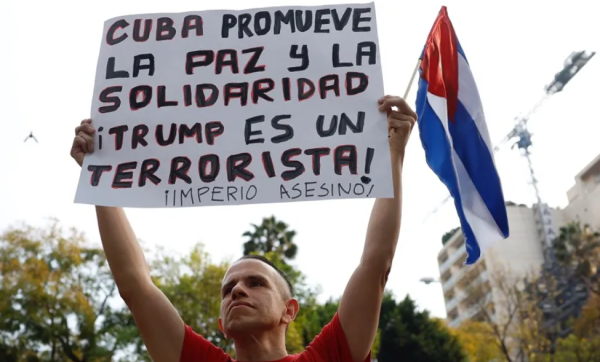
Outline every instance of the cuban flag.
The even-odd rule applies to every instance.
[[[416,105],[421,142],[425,152],[428,165],[446,186],[454,200],[464,237],[467,254],[466,264],[471,265],[478,261],[482,253],[495,243],[508,237],[509,231],[506,208],[501,184],[493,156],[493,147],[491,143],[479,94],[465,54],[459,42],[444,5],[441,10],[431,30],[421,56],[419,84]]]

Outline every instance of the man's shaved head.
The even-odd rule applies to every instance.
[[[283,295],[284,299],[294,298],[294,289],[287,275],[282,271],[274,264],[269,260],[263,256],[257,255],[246,255],[237,260],[238,261],[250,259],[260,261],[268,265],[275,270],[282,280],[284,289],[283,291],[285,294]]]
[[[262,256],[254,255],[249,255],[241,258],[232,264],[223,278],[222,285],[221,317],[219,319],[219,325],[222,332],[227,336],[234,338],[238,336],[246,336],[253,331],[280,329],[283,334],[300,309],[298,302],[294,297],[293,287],[287,276],[269,260]]]

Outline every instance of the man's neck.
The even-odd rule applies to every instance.
[[[246,336],[234,338],[234,342],[236,354],[236,360],[242,362],[252,362],[275,361],[282,359],[288,355],[285,345],[285,334],[275,333],[275,331],[263,332],[256,331],[248,334]]]

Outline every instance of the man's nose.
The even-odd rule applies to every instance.
[[[237,283],[232,290],[232,297],[234,300],[240,297],[248,297],[248,296],[245,290],[241,284],[242,283]]]

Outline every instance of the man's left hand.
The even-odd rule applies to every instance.
[[[394,96],[385,96],[378,100],[379,108],[380,111],[385,111],[388,116],[388,127],[390,150],[393,156],[400,156],[400,159],[403,159],[405,150],[407,144],[414,125],[417,119],[417,116],[404,99]],[[398,109],[394,111],[393,106]]]

